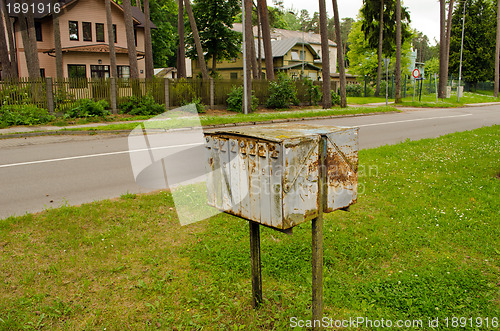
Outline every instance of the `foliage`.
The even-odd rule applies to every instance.
[[[347,84],[346,87],[346,92],[347,96],[352,97],[360,97],[363,95],[364,89],[360,84]]]
[[[167,67],[176,66],[176,52],[178,44],[177,23],[177,8],[176,0],[150,0],[150,13],[151,21],[156,25],[156,29],[151,30],[154,67]]]
[[[214,57],[218,60],[224,60],[236,57],[240,54],[240,47],[242,38],[242,34],[231,29],[234,22],[234,16],[239,12],[240,8],[237,0],[196,0],[193,6],[193,11],[199,33],[201,44],[207,60]],[[185,40],[188,45],[186,55],[192,59],[197,59],[197,54],[192,33],[190,33]],[[192,31],[189,26],[187,31]]]
[[[34,125],[43,124],[51,121],[55,119],[55,116],[52,115],[45,109],[40,108],[34,105],[5,105],[0,108],[0,127],[23,125]]]
[[[76,104],[77,105],[65,113],[64,116],[66,118],[73,118],[96,117],[105,117],[111,113],[106,109],[109,108],[109,104],[104,100],[95,101],[91,99],[79,99]]]
[[[178,80],[173,89],[175,99],[177,100],[181,106],[190,104],[194,103],[196,105],[198,113],[202,113],[205,111],[205,107],[201,100],[201,98],[197,96],[197,94],[191,82],[186,80],[187,79],[183,78]]]
[[[305,89],[305,94],[306,98],[311,105],[317,105],[322,99],[322,92],[320,86],[314,85],[313,81],[310,78],[306,77],[302,79]]]
[[[428,37],[421,32],[415,30],[413,35],[412,42],[413,46],[418,52],[417,57],[417,61],[424,63],[433,58],[434,57],[438,57],[439,55],[438,49],[429,45],[429,41]]]
[[[227,102],[228,105],[227,110],[237,112],[242,112],[243,110],[243,90],[244,90],[243,86],[235,87],[237,86],[235,86],[228,95]],[[251,101],[251,111],[255,111],[257,109],[258,103],[258,98],[254,95],[252,90]]]
[[[296,95],[297,93],[295,84],[293,80],[284,73],[279,73],[276,81],[270,82],[270,95],[266,105],[270,108],[288,108],[292,104],[298,105],[299,102]]]
[[[340,105],[341,101],[340,95],[336,93],[336,92],[332,90],[331,93],[332,104],[335,105]]]
[[[496,19],[496,11],[494,2],[483,0],[467,0],[465,23],[462,74],[463,80],[467,83],[473,85],[480,81],[493,80],[494,71],[495,55]],[[450,72],[458,76],[460,63],[460,53],[462,32],[463,2],[460,1],[454,12],[452,19],[452,26],[450,46],[450,58],[449,60]]]
[[[366,75],[370,80],[374,80],[376,77],[378,65],[378,60],[377,49],[370,46],[361,28],[362,23],[359,21],[353,24],[353,28],[349,37],[349,42],[351,45],[350,49],[347,55],[349,59],[350,65],[349,72],[363,77]],[[402,66],[403,74],[409,74],[410,72],[409,65],[410,67],[411,41],[409,38],[402,46]],[[391,58],[389,73],[395,72],[396,55],[395,52]],[[385,74],[385,69],[383,66],[383,71]]]
[[[426,75],[439,74],[439,58],[437,57],[433,57],[435,58],[432,58],[426,62],[425,63],[425,73]]]
[[[7,84],[3,85],[0,91],[0,95],[1,105],[4,105],[12,103],[21,104],[29,104],[32,99],[31,95],[33,90],[28,86],[23,87],[16,83],[12,84]]]
[[[139,97],[133,96],[126,98],[124,102],[119,105],[119,107],[122,113],[132,115],[155,115],[160,114],[165,111],[164,106],[156,103],[153,97],[149,95],[145,95],[147,96]]]

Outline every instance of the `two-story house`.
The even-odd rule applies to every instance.
[[[59,20],[63,58],[63,68],[65,77],[75,78],[110,77],[110,62],[106,13],[104,0],[67,0],[60,2],[61,10],[59,16]],[[35,10],[35,27],[41,75],[48,77],[56,77],[56,67],[54,43],[53,16],[47,10],[41,13]],[[128,55],[123,7],[111,0],[111,7],[113,27],[113,34],[119,77],[129,77],[130,69]],[[135,42],[137,48],[139,76],[145,77],[144,44],[144,31],[145,16],[139,8],[132,6]],[[18,61],[18,71],[20,77],[27,77],[28,75],[19,18],[14,11],[10,13],[14,29],[16,49]],[[7,0],[7,3],[15,4],[16,0]],[[45,1],[41,2],[53,3],[51,1]],[[150,25],[155,28],[154,24]]]

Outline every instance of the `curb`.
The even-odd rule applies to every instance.
[[[320,116],[301,118],[279,119],[267,121],[233,123],[211,125],[203,126],[203,129],[215,129],[220,128],[241,126],[260,125],[272,123],[278,123],[295,122],[315,120],[340,118],[351,117],[357,117],[401,113],[397,111],[391,111],[389,112],[377,112],[357,114],[332,115],[326,116]],[[58,130],[54,131],[33,132],[8,134],[0,135],[0,139],[19,138],[58,135],[90,135],[113,134],[119,135],[120,134],[128,134],[133,130],[108,130],[110,131],[94,130],[71,131],[65,130]],[[186,128],[163,129],[157,129],[158,132],[174,132],[191,131],[199,128],[197,127],[184,127]]]

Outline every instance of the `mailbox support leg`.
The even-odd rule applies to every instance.
[[[251,257],[252,289],[252,303],[254,308],[257,308],[262,302],[262,285],[261,266],[260,243],[260,231],[259,224],[251,221],[249,222],[250,238]]]

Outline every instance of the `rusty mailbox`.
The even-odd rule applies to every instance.
[[[323,212],[327,213],[339,209],[343,209],[356,202],[357,196],[358,128],[294,124],[278,124],[209,131],[205,133],[208,171],[207,190],[209,204],[223,211],[276,229],[285,230],[317,217],[320,209],[319,188],[321,162],[325,169],[324,181],[325,185]],[[320,145],[322,139],[326,142]],[[322,152],[319,146],[324,146]]]

